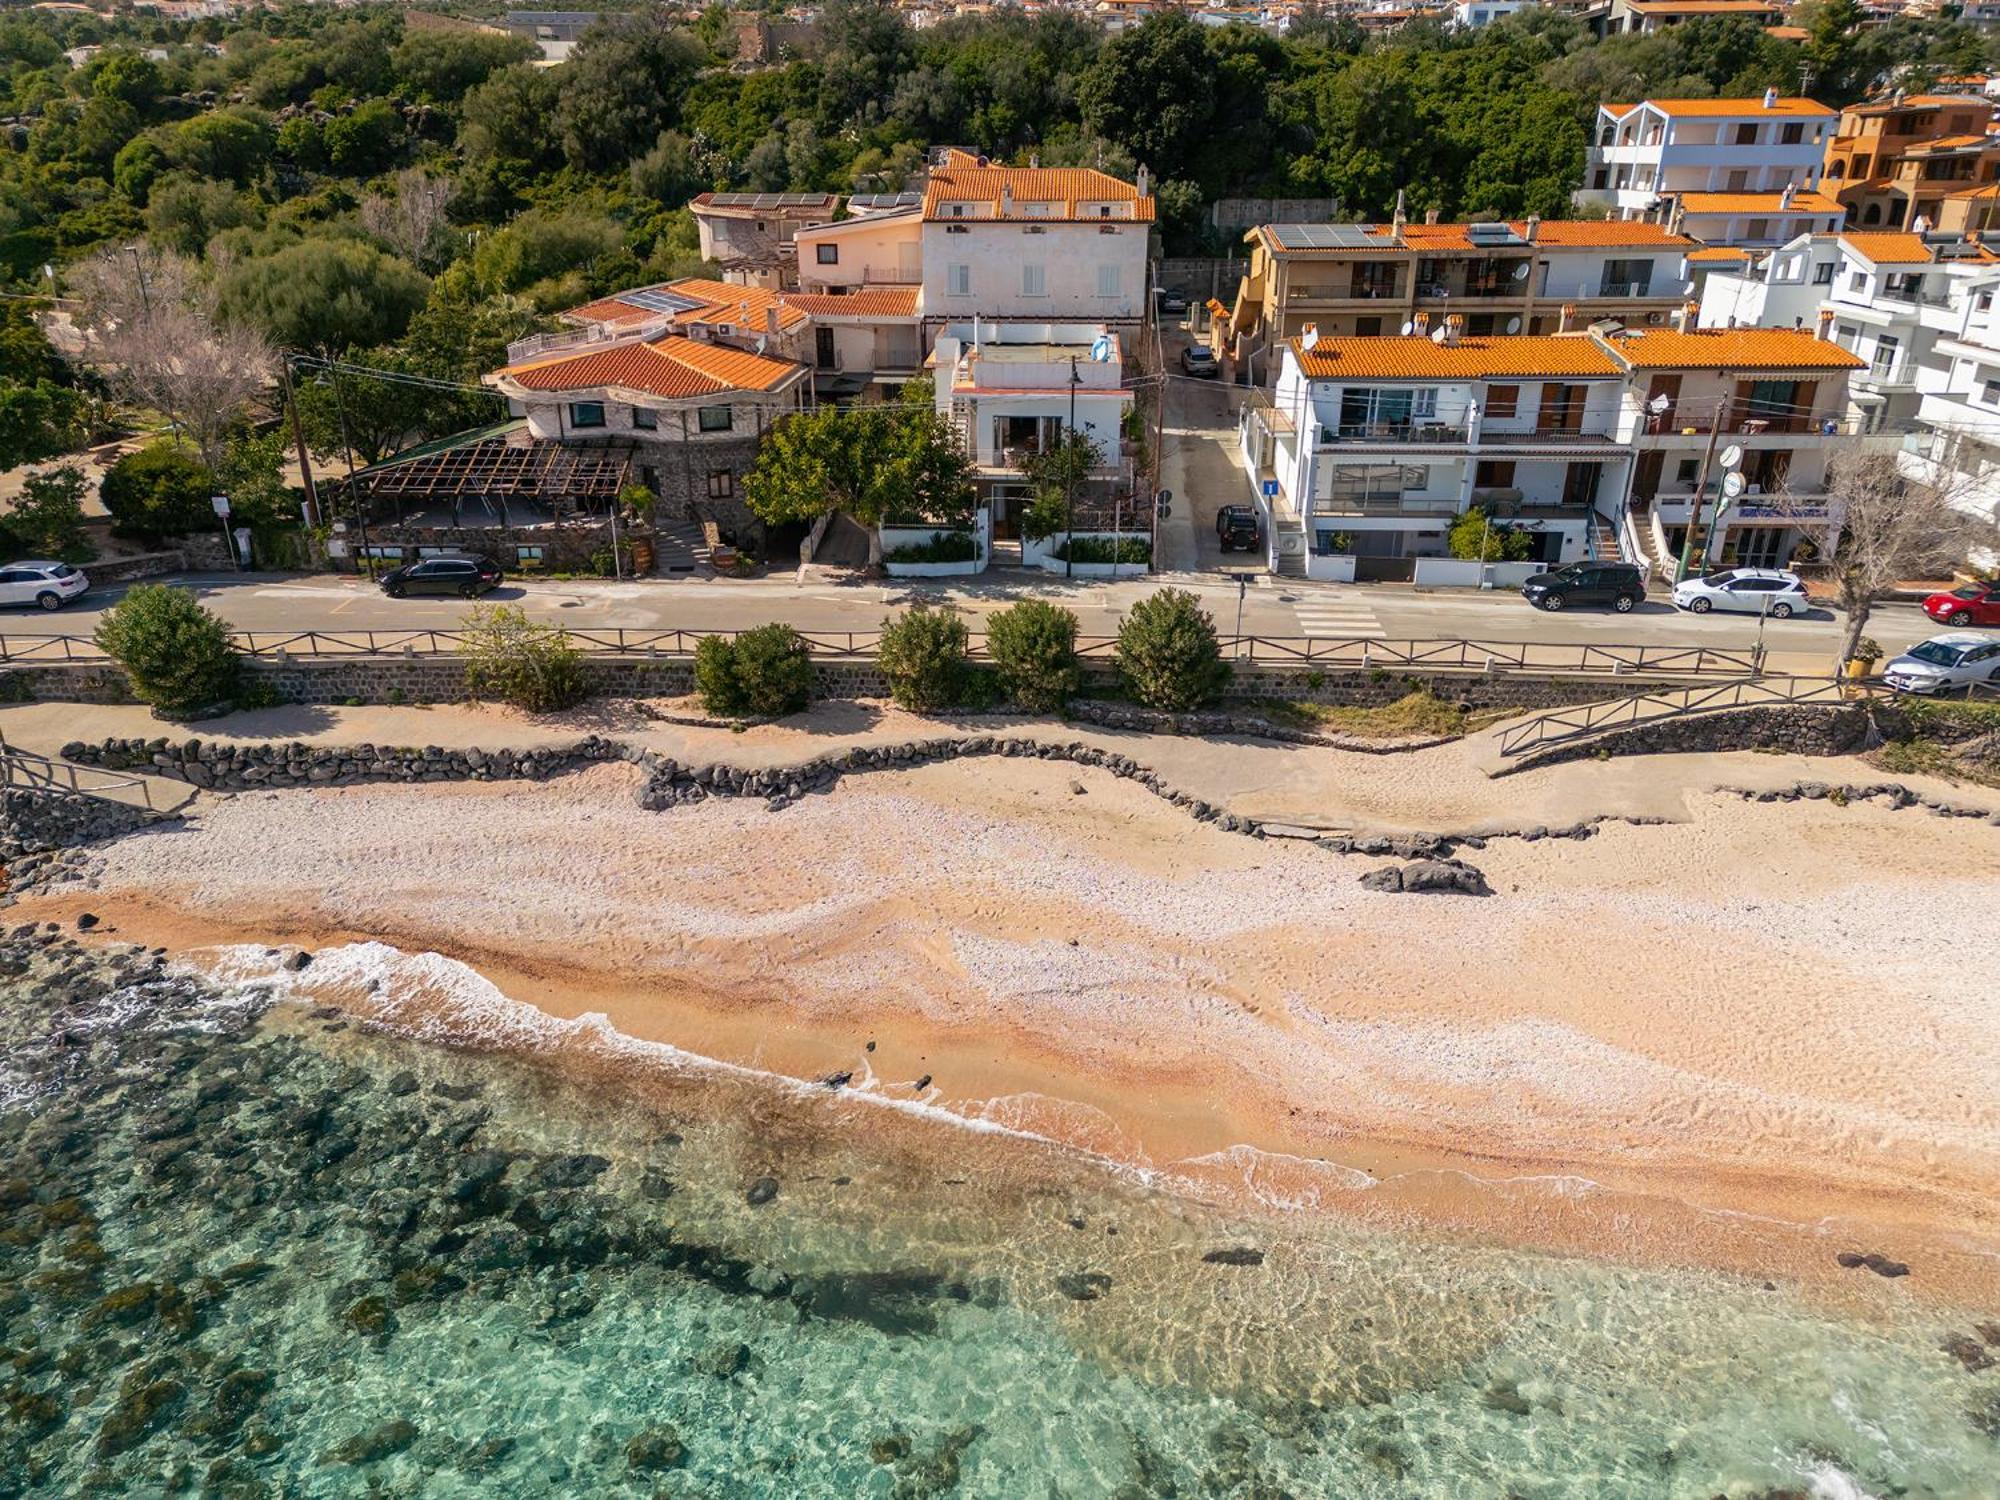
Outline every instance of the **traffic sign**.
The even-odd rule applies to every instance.
[[[1261,494],[1268,499],[1275,499],[1279,493],[1279,483],[1275,478],[1261,481]]]

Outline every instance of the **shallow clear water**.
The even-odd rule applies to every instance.
[[[1785,1291],[1719,1275],[1673,1274],[1335,1227],[1320,1219],[1233,1220],[1060,1153],[716,1070],[637,1064],[569,1046],[531,1056],[456,1050],[358,1026],[336,1012],[167,975],[141,955],[109,962],[16,940],[0,961],[0,1491],[326,1495],[1020,1496],[1663,1497],[2000,1495],[2000,1369],[1971,1370],[1942,1344],[1990,1352],[1975,1317],[1941,1318],[1886,1288],[1876,1311],[1833,1318]],[[1263,1252],[1257,1265],[1203,1259],[1246,1246]]]

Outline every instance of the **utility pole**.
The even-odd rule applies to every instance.
[[[330,356],[324,359],[335,401],[337,418],[340,428],[347,472],[346,487],[356,515],[361,552],[370,578],[375,576],[375,561],[369,551],[365,505],[352,479],[356,468],[342,398],[338,370]]]
[[[307,526],[318,526],[321,515],[316,488],[297,404],[292,376],[290,352],[281,353],[281,375],[289,421],[297,452],[305,495]]]
[[[1694,539],[1701,522],[1702,510],[1718,440],[1725,413],[1729,407],[1729,397],[1719,399],[1711,424],[1711,429],[1691,506],[1689,523],[1684,539],[1674,582],[1678,583],[1685,580],[1689,573]]]
[[[1080,383],[1077,355],[1070,355],[1069,360],[1069,409],[1067,435],[1063,457],[1065,493],[1065,576],[1074,579],[1074,547],[1073,508],[1075,483],[1074,462],[1076,456],[1075,439],[1076,434],[1075,419],[1076,388]]]

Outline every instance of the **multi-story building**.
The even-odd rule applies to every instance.
[[[1827,516],[1812,509],[1845,406],[1845,375],[1859,360],[1809,331],[1651,329],[1508,337],[1301,338],[1284,344],[1273,394],[1246,407],[1240,440],[1269,525],[1273,566],[1314,576],[1408,577],[1419,557],[1444,555],[1451,520],[1475,504],[1496,522],[1530,531],[1541,563],[1616,556],[1666,569],[1686,534],[1698,484],[1723,435],[1740,448],[1747,490],[1717,532],[1709,557],[1755,563],[1787,558],[1801,540],[1822,540]],[[1784,507],[1764,499],[1784,490]]]
[[[824,193],[704,193],[694,198],[688,206],[697,224],[701,257],[718,265],[729,278],[773,288],[792,285],[793,241],[801,227],[830,220],[840,211],[840,197]]]
[[[1786,19],[1786,5],[1772,0],[1611,0],[1602,30],[1607,36],[1624,33],[1651,34],[1696,19],[1716,20],[1743,19],[1762,26],[1778,26]]]
[[[1686,256],[1698,248],[1693,240],[1652,223],[1633,221],[1528,221],[1503,224],[1271,224],[1249,232],[1250,261],[1230,316],[1212,325],[1212,347],[1261,381],[1271,373],[1263,352],[1313,324],[1324,337],[1366,337],[1442,327],[1448,313],[1462,314],[1464,332],[1475,337],[1558,332],[1567,313],[1575,325],[1609,316],[1634,325],[1663,324],[1686,300]]]
[[[931,330],[980,318],[1035,322],[1086,321],[1136,327],[1148,311],[1147,244],[1156,210],[1144,167],[1135,185],[1090,168],[1012,168],[954,149],[928,171],[921,210],[922,315]]]
[[[1815,216],[1839,218],[1840,206],[1816,193],[1826,143],[1838,118],[1835,111],[1810,99],[1781,97],[1771,89],[1760,99],[1665,99],[1598,106],[1597,135],[1586,165],[1585,184],[1574,196],[1580,207],[1626,219],[1655,219],[1710,243],[1782,241],[1793,236],[1786,226]]]
[[[1992,104],[1979,94],[1901,94],[1850,106],[1841,112],[1836,132],[1827,145],[1823,189],[1842,203],[1849,227],[1911,228],[1921,216],[1931,228],[1963,227],[1942,222],[1945,200],[2000,178],[2000,139],[1991,135]]]

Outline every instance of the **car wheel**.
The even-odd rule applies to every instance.
[[[1962,627],[1971,625],[1974,617],[1970,611],[1961,609],[1953,612],[1947,619],[1947,623],[1956,627]]]
[[[1794,612],[1793,607],[1785,603],[1780,603],[1773,606],[1770,613],[1773,618],[1782,620],[1791,618]]]
[[[36,602],[44,611],[53,611],[60,607],[62,601],[59,595],[51,591],[45,591],[37,595]]]
[[[1711,611],[1713,604],[1708,598],[1698,596],[1691,600],[1687,606],[1692,613],[1705,614]]]
[[[399,583],[388,586],[385,591],[390,598],[399,599],[406,597],[406,590],[404,585]]]
[[[476,585],[467,583],[460,586],[458,591],[462,598],[471,599],[477,597],[478,590]]]
[[[1557,594],[1548,594],[1541,603],[1541,609],[1550,612],[1559,612],[1564,606],[1564,596]]]
[[[1619,613],[1628,613],[1633,610],[1637,602],[1636,598],[1629,594],[1620,594],[1615,597],[1613,604],[1614,610]]]

